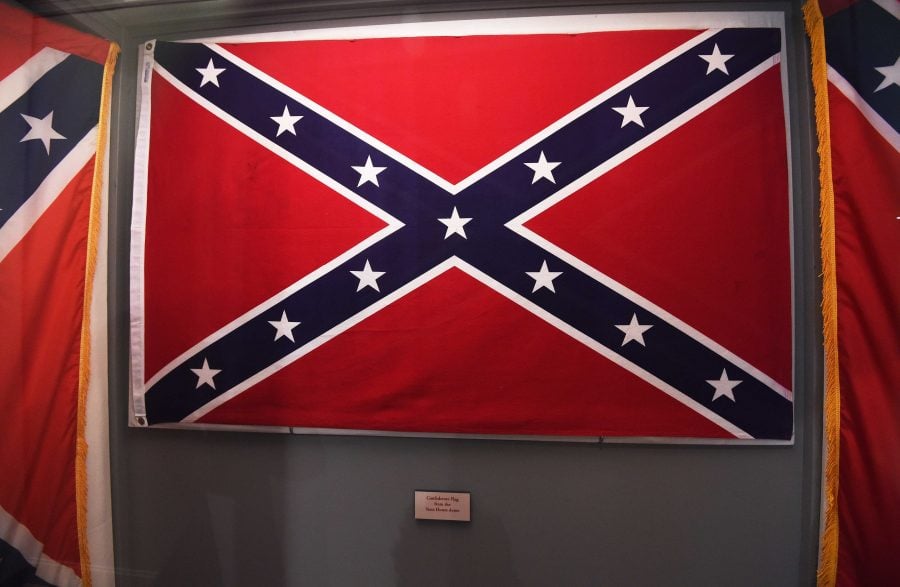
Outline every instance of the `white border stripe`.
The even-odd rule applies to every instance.
[[[851,103],[855,105],[862,115],[879,134],[900,153],[900,134],[885,120],[880,116],[845,78],[836,70],[829,65],[827,69],[827,77],[834,87],[842,93]]]
[[[603,441],[603,437],[593,436],[569,436],[535,435],[483,434],[471,434],[440,432],[415,432],[393,431],[364,430],[327,428],[291,427],[288,432],[297,435],[323,435],[415,438],[463,439],[470,440],[507,440],[533,442],[564,442],[597,444]]]
[[[17,521],[13,516],[0,506],[0,538],[15,548],[29,564],[36,568],[36,575],[41,579],[58,587],[75,587],[80,586],[82,582],[73,569],[58,562],[43,553],[44,546],[30,531],[27,527]]]
[[[137,124],[135,153],[130,255],[130,350],[131,362],[130,381],[132,400],[129,405],[129,416],[132,423],[137,423],[136,418],[142,418],[146,416],[144,397],[145,386],[144,381],[145,372],[144,355],[144,271],[147,195],[152,87],[153,43],[145,43],[142,47],[139,66],[139,90],[137,100]]]
[[[6,77],[0,81],[0,112],[5,110],[29,90],[36,81],[69,56],[69,54],[50,48],[44,48],[29,59]]]
[[[24,203],[0,229],[0,264],[56,199],[60,193],[83,168],[95,153],[97,141],[97,128],[95,125],[57,165]]]
[[[243,43],[321,40],[341,40],[436,36],[567,34],[620,31],[673,29],[690,30],[701,30],[709,28],[746,27],[780,28],[784,25],[781,13],[769,12],[714,12],[700,13],[682,12],[678,13],[616,14],[594,14],[471,19],[380,24],[277,32],[192,39],[191,42]]]
[[[900,3],[896,0],[873,0],[873,2],[893,16],[898,19],[900,19]]]
[[[794,207],[794,171],[792,159],[793,154],[792,121],[790,114],[790,102],[791,96],[788,71],[789,63],[785,58],[787,43],[786,32],[782,24],[781,31],[781,64],[780,73],[784,124],[786,145],[785,156],[785,163],[788,175],[788,203],[789,225],[790,291],[791,365],[790,375],[791,379],[792,423],[792,434],[790,443],[792,444],[795,425],[793,398],[793,389],[797,389],[797,375],[795,368],[797,357],[796,306],[795,253],[794,224],[795,220]]]

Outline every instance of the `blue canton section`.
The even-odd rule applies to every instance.
[[[400,229],[193,355],[161,378],[144,394],[150,424],[178,421],[330,329],[342,323],[449,258],[458,257],[562,322],[757,438],[790,439],[792,432],[792,403],[764,383],[672,325],[504,226],[510,221],[780,52],[780,31],[773,29],[725,29],[604,101],[453,197],[399,162],[238,67],[203,44],[157,43],[156,62],[189,88],[248,127],[265,140],[277,144],[404,223]],[[623,332],[615,326],[627,324],[634,314],[641,324],[653,324],[651,345],[623,344]],[[448,219],[456,206],[460,217],[473,219],[465,227],[467,238],[446,234],[438,218]],[[718,380],[724,369],[729,380],[741,380],[734,392],[737,401],[715,396],[710,380]],[[278,124],[270,118],[281,114],[286,105],[292,115],[304,116],[295,126],[296,136],[287,132],[275,137]],[[707,70],[707,63],[699,56],[711,54],[716,44],[723,54],[735,54],[727,63],[728,73]],[[293,330],[294,342],[285,337],[274,340],[273,322],[283,314],[302,323]],[[537,177],[526,164],[537,162],[542,151],[550,162],[561,162],[553,169],[554,183]],[[642,124],[623,124],[623,115],[613,109],[627,106],[630,97],[638,107],[648,107],[641,115]],[[357,187],[362,175],[352,167],[362,167],[369,156],[373,166],[386,168],[377,175],[378,185],[368,181]],[[351,271],[361,272],[366,264],[383,275],[377,278],[378,290],[365,286]],[[216,68],[225,69],[218,76],[219,87],[209,82],[200,87],[201,69],[211,60]],[[560,272],[549,287],[538,287],[534,274],[546,263],[548,272]],[[215,388],[198,384],[198,371],[205,363],[215,370]]]
[[[896,131],[900,133],[900,85],[892,84],[877,91],[886,77],[875,68],[895,65],[900,57],[900,21],[870,0],[863,0],[827,18],[825,22],[826,54],[828,64],[850,83],[861,97]]]
[[[3,179],[0,189],[0,228],[18,210],[57,165],[98,122],[103,66],[76,56],[69,56],[49,71],[32,86],[29,91],[0,113],[0,175]],[[31,127],[22,114],[43,120],[51,111],[53,115],[53,129],[66,138],[51,140],[49,155],[41,140],[20,141],[29,133]]]

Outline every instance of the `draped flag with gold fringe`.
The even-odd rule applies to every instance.
[[[820,161],[823,276],[823,310],[826,354],[824,502],[819,575],[819,586],[900,585],[900,566],[896,561],[900,548],[900,265],[896,259],[900,248],[900,4],[896,0],[822,1],[810,0],[805,7],[807,27],[811,39]]]
[[[40,19],[11,6],[0,4],[0,585],[40,584],[61,585],[91,585],[88,551],[86,405],[90,382],[91,338],[106,335],[90,327],[100,225],[103,160],[112,73],[118,49],[114,44]]]

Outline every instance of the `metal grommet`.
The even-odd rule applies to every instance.
[[[151,42],[147,42],[145,46],[145,49],[148,50],[148,51],[153,49],[153,43]]]
[[[138,417],[137,420],[138,424],[142,426],[143,426],[147,423],[146,422],[144,417]]]

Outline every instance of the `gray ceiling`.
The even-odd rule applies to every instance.
[[[251,27],[282,28],[296,28],[297,24],[325,20],[366,18],[390,15],[421,19],[430,14],[452,11],[469,13],[516,8],[530,8],[545,11],[621,11],[626,4],[629,11],[642,10],[641,4],[647,6],[685,3],[678,0],[656,0],[651,4],[646,0],[469,0],[456,1],[448,0],[17,0],[0,0],[19,4],[40,15],[56,18],[117,40],[150,38],[160,36],[176,38],[180,35]],[[787,2],[773,2],[765,0],[739,0],[730,6],[739,4],[778,5],[782,6]],[[695,0],[689,4],[695,11],[699,4],[712,4],[713,0]],[[727,4],[717,1],[716,8],[720,9]]]

